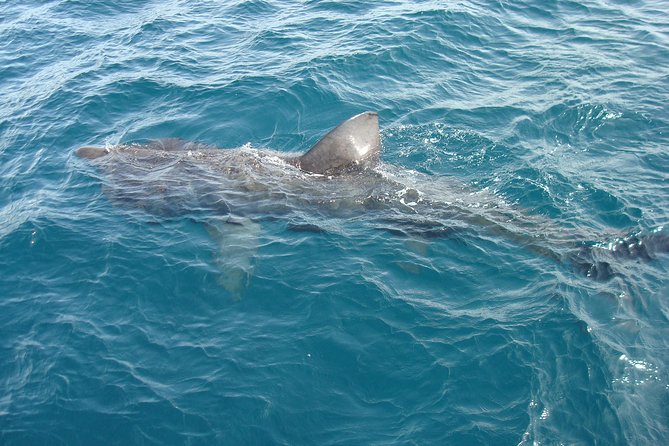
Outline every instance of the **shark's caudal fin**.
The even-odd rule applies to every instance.
[[[322,139],[307,152],[294,160],[301,169],[310,173],[325,174],[330,174],[353,168],[366,166],[374,163],[379,160],[380,144],[380,139],[378,121],[378,114],[374,112],[363,112],[345,121],[325,135]]]
[[[669,253],[669,233],[661,227],[648,234],[637,234],[616,240],[607,246],[581,246],[579,250],[570,254],[568,259],[576,272],[584,276],[600,281],[605,281],[619,274],[614,271],[614,260],[625,260],[650,261],[660,254]]]

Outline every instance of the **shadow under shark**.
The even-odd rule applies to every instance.
[[[80,147],[75,155],[91,160],[105,175],[104,192],[113,203],[137,208],[159,217],[188,217],[204,223],[209,233],[219,244],[217,265],[221,272],[219,283],[236,297],[241,294],[253,272],[253,258],[257,249],[261,221],[286,217],[290,230],[321,231],[320,225],[299,218],[306,213],[327,218],[347,218],[366,214],[376,227],[400,235],[423,239],[445,236],[462,236],[472,226],[506,238],[519,246],[560,263],[569,263],[579,274],[599,280],[606,280],[616,274],[610,262],[617,258],[652,259],[656,253],[669,251],[669,235],[661,230],[620,239],[608,245],[578,243],[564,238],[541,217],[526,215],[493,199],[482,199],[481,195],[458,190],[445,193],[446,187],[439,187],[434,177],[383,163],[379,159],[381,145],[377,112],[364,112],[348,119],[332,130],[307,152],[299,156],[247,147],[224,150],[204,144],[176,139],[163,139],[144,144],[122,144],[110,148]]]

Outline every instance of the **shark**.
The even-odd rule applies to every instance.
[[[474,193],[429,175],[385,163],[381,159],[381,143],[378,112],[367,111],[351,117],[333,128],[312,147],[301,155],[243,146],[233,149],[223,149],[203,143],[170,138],[141,143],[120,144],[109,147],[83,146],[74,151],[76,155],[91,162],[104,174],[104,194],[115,204],[136,209],[158,218],[189,218],[203,223],[218,246],[217,265],[220,272],[219,283],[230,293],[239,297],[251,279],[263,221],[285,219],[289,230],[319,232],[326,231],[318,222],[328,219],[350,219],[363,215],[373,226],[398,236],[427,240],[437,237],[464,237],[472,226],[503,237],[523,248],[559,263],[569,263],[578,274],[599,280],[606,280],[618,274],[612,266],[613,260],[621,258],[651,260],[659,253],[669,251],[669,235],[661,228],[648,234],[635,233],[606,244],[583,243],[566,238],[543,217],[528,215],[484,193]]]

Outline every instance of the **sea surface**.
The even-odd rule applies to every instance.
[[[522,243],[534,235],[547,250],[565,249],[566,241],[604,251],[625,236],[666,231],[669,220],[669,4],[663,0],[380,1],[0,0],[0,445],[244,445],[590,445],[669,445],[669,254],[657,253],[650,259],[609,259],[614,274],[596,281]],[[423,179],[421,192],[464,197],[469,208],[502,206],[538,225],[497,232],[472,224],[455,236],[386,231],[368,223],[364,214],[353,218],[305,210],[304,220],[293,226],[280,215],[260,221],[252,275],[237,296],[221,285],[220,255],[237,261],[198,220],[144,215],[108,198],[104,173],[73,153],[83,145],[107,146],[173,136],[229,149],[271,149],[288,155],[301,154],[338,123],[366,109],[380,113],[383,165]]]

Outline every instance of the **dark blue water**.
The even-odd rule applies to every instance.
[[[601,247],[627,234],[656,232],[669,222],[669,9],[664,1],[572,1],[358,2],[310,1],[28,1],[0,1],[0,443],[4,445],[151,444],[666,444],[669,440],[669,256],[659,253],[650,260],[612,259],[615,275],[604,282],[592,280],[503,236],[474,228],[460,237],[400,237],[365,224],[365,215],[350,219],[309,216],[320,231],[289,231],[281,218],[262,222],[252,276],[240,299],[230,295],[218,282],[218,245],[203,226],[189,219],[151,219],[112,203],[103,192],[104,177],[88,163],[72,155],[75,148],[174,136],[229,148],[245,145],[301,154],[341,120],[367,109],[380,112],[384,163],[434,178],[434,189],[452,184],[473,203],[508,205],[518,214],[544,222],[536,232]]]

